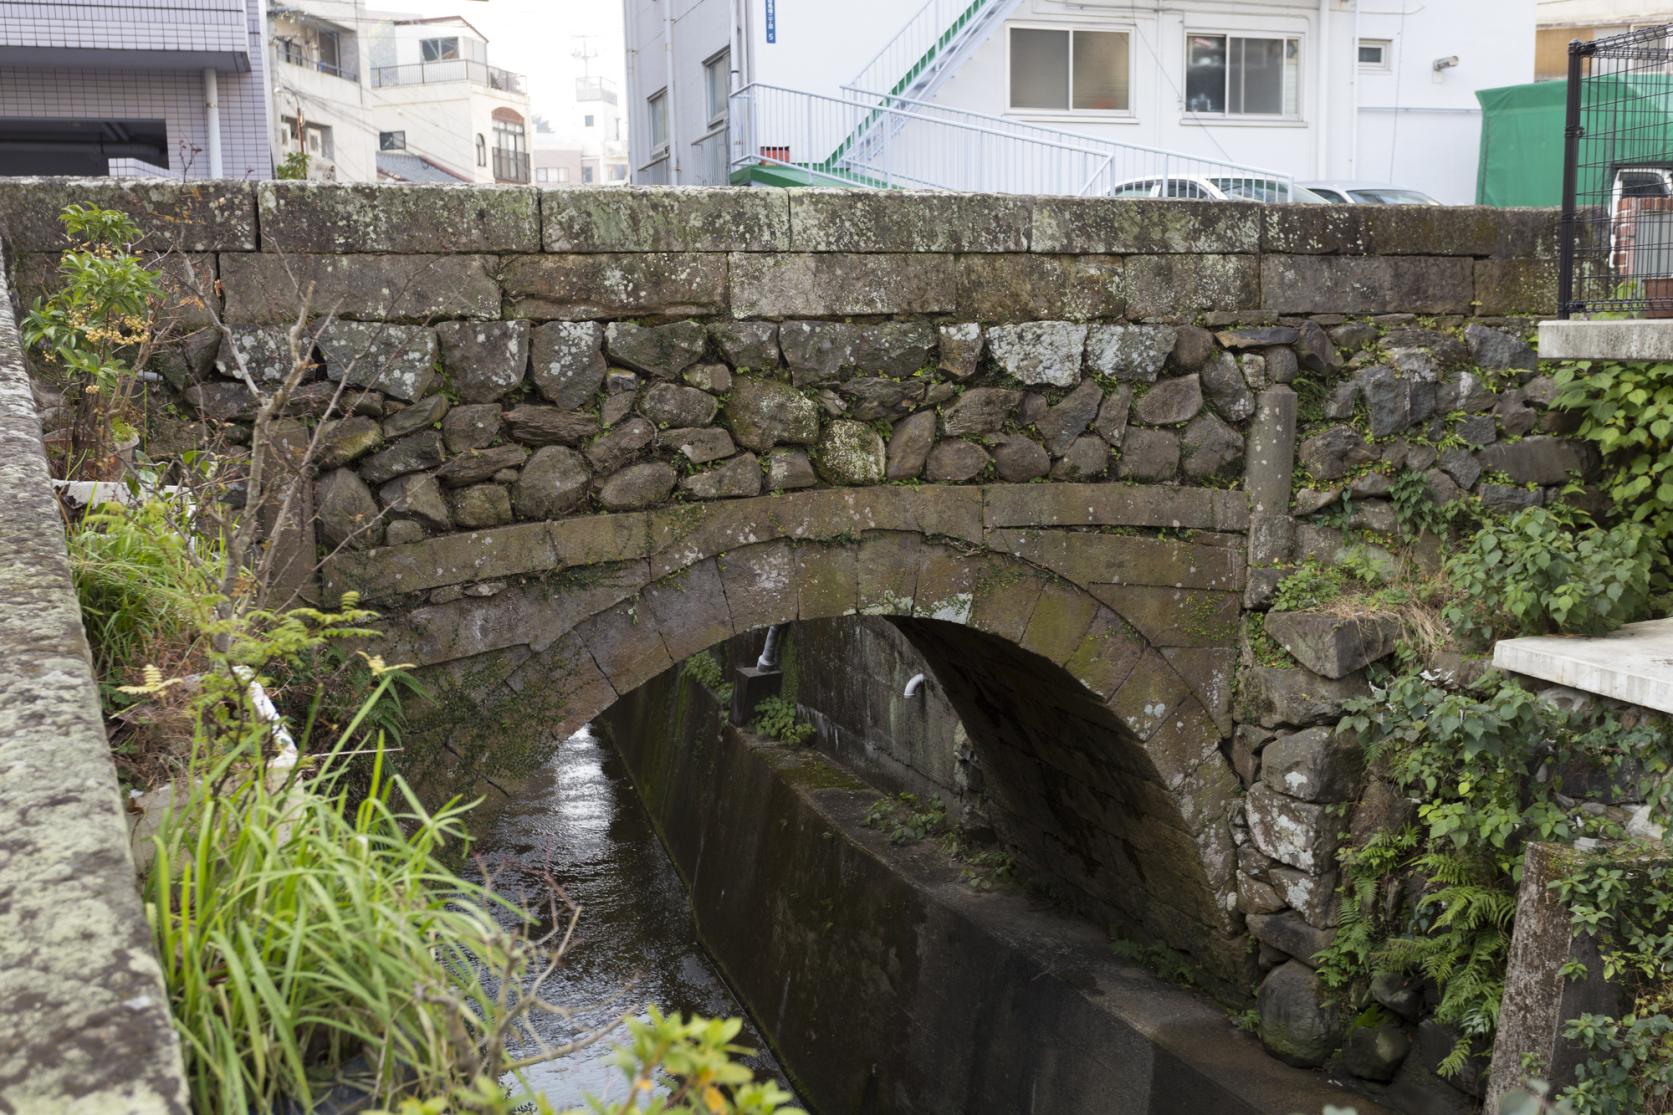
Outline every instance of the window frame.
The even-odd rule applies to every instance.
[[[705,115],[708,128],[713,129],[725,124],[728,117],[730,86],[730,46],[717,52],[702,62],[702,70],[705,95]],[[720,96],[715,97],[716,89],[711,79],[718,73],[720,79]]]
[[[405,129],[379,131],[378,139],[378,150],[389,152],[405,151],[407,147]]]
[[[1004,87],[1006,95],[1005,115],[1041,119],[1093,119],[1123,121],[1137,120],[1134,105],[1135,89],[1135,27],[1129,24],[1091,25],[1029,21],[1014,21],[1005,23],[1005,44]],[[1067,108],[1018,107],[1012,104],[1013,45],[1012,32],[1019,30],[1068,32],[1066,79],[1067,93]],[[1073,77],[1074,35],[1078,32],[1121,35],[1125,37],[1127,49],[1127,109],[1077,109],[1073,107],[1074,90]]]
[[[665,86],[647,97],[645,102],[647,113],[647,133],[653,158],[665,156],[670,148],[670,122],[668,118],[668,88]],[[662,134],[658,137],[658,123]]]
[[[461,50],[460,37],[455,35],[420,39],[420,62],[427,64],[460,61],[463,56]],[[452,54],[449,56],[438,52],[437,56],[432,58],[425,57],[427,51],[431,44],[447,44],[451,43]]]
[[[477,165],[480,169],[488,166],[488,147],[486,135],[480,132],[475,134],[475,146]]]
[[[1391,73],[1393,68],[1393,40],[1385,38],[1361,38],[1356,41],[1356,62],[1360,72],[1377,73]],[[1360,52],[1368,48],[1374,48],[1380,51],[1380,61],[1369,62],[1360,57]]]
[[[1188,87],[1191,41],[1198,37],[1219,37],[1226,40],[1226,75],[1222,99],[1227,108],[1217,112],[1191,109],[1186,99],[1182,120],[1186,124],[1306,126],[1308,99],[1306,53],[1307,36],[1302,32],[1230,29],[1188,26],[1184,28],[1181,91]],[[1294,113],[1258,113],[1229,111],[1232,67],[1230,43],[1231,39],[1293,41],[1296,45],[1296,109]]]

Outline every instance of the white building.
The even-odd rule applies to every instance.
[[[1649,26],[1673,23],[1673,0],[1538,0],[1536,54],[1534,80],[1566,79],[1568,44],[1574,39],[1589,41]]]
[[[1480,118],[1474,90],[1526,81],[1533,69],[1535,0],[1378,0],[1270,0],[1240,4],[1217,0],[933,0],[921,7],[892,0],[624,0],[634,178],[643,182],[803,181],[1103,193],[1116,183],[1143,175],[1222,172],[1257,168],[1296,179],[1345,178],[1399,183],[1454,203],[1473,200]]]
[[[72,4],[54,0],[7,0],[0,4],[0,174],[134,175],[200,178],[266,176],[271,173],[262,0],[110,0]]]
[[[463,17],[422,18],[366,11],[363,0],[273,0],[268,13],[274,78],[273,145],[278,159],[306,151],[308,177],[363,182],[387,179],[408,181],[531,182],[529,104],[524,77],[488,64],[488,41]]]

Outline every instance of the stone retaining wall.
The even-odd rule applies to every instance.
[[[64,542],[63,526],[50,484],[40,430],[4,275],[0,272],[0,492],[0,664],[0,1109],[29,1113],[120,1112],[135,1115],[173,1115],[187,1110],[185,1078],[162,978],[141,900]]]

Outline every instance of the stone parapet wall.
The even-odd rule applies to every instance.
[[[0,504],[0,675],[0,1005],[0,1109],[22,1112],[124,1112],[133,1115],[173,1115],[187,1110],[186,1083],[162,977],[138,889],[119,795],[38,421],[4,276],[0,273],[0,488],[7,496]]]

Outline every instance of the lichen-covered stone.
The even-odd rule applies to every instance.
[[[1086,336],[1085,358],[1087,367],[1094,373],[1116,379],[1140,382],[1154,382],[1175,346],[1177,333],[1173,327],[1160,325],[1094,325]]]
[[[1274,790],[1265,781],[1251,786],[1245,799],[1245,809],[1251,840],[1262,853],[1274,860],[1303,871],[1321,873],[1330,867],[1339,842],[1340,819],[1332,815],[1326,804],[1301,801]]]
[[[1364,768],[1363,752],[1353,735],[1338,733],[1333,726],[1320,726],[1276,737],[1261,753],[1262,765],[1261,779],[1269,787],[1288,796],[1311,802],[1339,802],[1352,800],[1357,793]]]
[[[719,405],[715,397],[697,388],[669,383],[655,383],[639,397],[639,409],[646,419],[662,427],[693,427],[707,425],[714,417]]]
[[[434,477],[426,473],[408,473],[381,485],[378,491],[378,499],[392,519],[416,522],[428,530],[444,533],[451,529],[450,513],[442,490]]]
[[[543,398],[562,409],[573,410],[588,405],[603,384],[607,366],[601,348],[605,328],[595,322],[553,322],[534,328],[530,343],[530,378]]]
[[[385,409],[388,414],[382,424],[382,432],[386,439],[395,439],[420,430],[433,427],[442,420],[451,407],[447,398],[441,395],[431,395],[401,409],[395,409],[400,404],[391,404]]]
[[[449,506],[452,519],[457,528],[463,530],[485,529],[509,524],[514,520],[510,496],[506,488],[497,484],[478,484],[449,493]]]
[[[496,319],[501,311],[501,290],[489,273],[497,261],[485,255],[327,254],[222,253],[219,258],[221,285],[225,298],[224,318],[231,324],[291,325],[303,306],[304,294],[312,285],[314,311],[332,311],[342,320],[420,325],[441,318]]]
[[[714,427],[695,428],[672,428],[659,432],[657,444],[682,455],[693,464],[702,465],[731,456],[737,451],[732,438],[726,430]]]
[[[943,432],[950,437],[997,432],[1012,418],[1024,398],[1020,389],[981,387],[968,389],[955,400],[942,408],[941,416]]]
[[[661,503],[670,495],[678,478],[672,467],[662,462],[654,461],[627,466],[607,478],[598,490],[599,505],[608,511],[622,511],[643,509]]]
[[[1208,401],[1223,418],[1230,422],[1236,423],[1244,421],[1253,415],[1255,408],[1255,398],[1251,386],[1266,387],[1264,382],[1251,384],[1241,363],[1228,353],[1221,353],[1218,357],[1205,361],[1200,372],[1201,387]],[[1264,374],[1264,359],[1261,370]]]
[[[318,431],[313,466],[322,474],[354,461],[379,448],[385,439],[377,421],[363,416],[351,416],[323,423]]]
[[[1372,462],[1374,456],[1357,430],[1347,426],[1334,426],[1302,442],[1297,450],[1297,463],[1306,469],[1314,479],[1326,481],[1342,479],[1352,468]]]
[[[828,483],[843,485],[862,485],[879,483],[884,479],[886,468],[886,449],[882,437],[866,423],[845,419],[831,421],[819,439],[813,458],[819,476]]]
[[[939,326],[938,330],[939,352],[939,367],[944,374],[956,380],[967,380],[978,370],[985,347],[985,340],[982,326],[974,321]]]
[[[767,487],[774,492],[812,487],[817,483],[817,476],[807,453],[799,449],[773,449],[767,453],[765,470]]]
[[[738,498],[755,496],[760,493],[763,477],[760,462],[754,454],[746,452],[710,470],[685,477],[680,482],[680,489],[696,499]]]
[[[717,395],[723,395],[730,390],[732,382],[732,371],[723,363],[700,363],[687,368],[682,374],[682,381],[687,385]]]
[[[957,282],[952,255],[896,253],[860,254],[820,253],[748,253],[730,255],[728,266],[731,308],[735,317],[768,318],[952,313],[957,307]]]
[[[605,328],[605,344],[610,359],[657,379],[675,380],[683,370],[701,358],[705,349],[706,330],[696,321],[681,321],[658,326],[648,326],[625,322],[611,322]]]
[[[819,412],[817,406],[788,384],[751,377],[738,377],[722,411],[721,419],[738,444],[761,453],[781,443],[808,445],[815,442],[819,435]]]
[[[709,324],[709,332],[717,348],[728,364],[738,371],[770,371],[781,366],[781,357],[778,336],[779,325],[773,322],[735,321]]]
[[[1133,420],[1152,426],[1180,425],[1188,421],[1202,409],[1203,399],[1200,377],[1194,374],[1159,381],[1134,402]]]
[[[586,461],[581,454],[567,447],[553,445],[537,449],[523,467],[513,489],[512,498],[516,514],[519,518],[533,520],[556,519],[585,501],[591,483],[591,474]]]
[[[369,548],[382,543],[383,525],[378,518],[379,507],[368,486],[350,470],[338,468],[323,473],[315,485],[314,502],[321,541],[329,547]]]
[[[213,365],[217,373],[228,378],[239,379],[242,366],[258,384],[275,385],[283,381],[293,370],[294,363],[288,328],[256,326],[229,326],[230,338],[222,336],[215,350]],[[311,354],[305,351],[301,355],[304,360],[311,360]]]
[[[938,442],[927,456],[924,477],[931,482],[960,483],[979,478],[989,465],[991,458],[981,446],[961,439],[951,439]]]
[[[1087,334],[1087,326],[1064,321],[1042,321],[989,327],[986,334],[988,350],[1006,374],[1022,383],[1031,385],[1072,386],[1079,382]]]
[[[1246,670],[1240,694],[1243,718],[1270,728],[1288,725],[1302,728],[1341,717],[1345,701],[1370,694],[1364,675],[1356,674],[1339,679],[1327,679],[1303,669],[1259,666]]]
[[[846,380],[836,387],[837,393],[847,406],[847,416],[863,421],[873,421],[896,418],[916,408],[925,397],[926,385],[924,380],[915,378],[901,379],[880,376]]]
[[[1337,1010],[1329,1004],[1327,993],[1314,970],[1297,961],[1291,960],[1275,968],[1262,983],[1258,995],[1261,1040],[1270,1053],[1288,1063],[1305,1067],[1319,1067],[1334,1052],[1341,1040],[1344,1024]]]
[[[606,192],[579,185],[539,191],[546,252],[673,252],[704,253],[782,251],[789,248],[790,225],[787,198],[784,191],[654,186],[617,186]]]
[[[423,395],[431,384],[437,360],[437,341],[435,331],[425,327],[337,320],[331,323],[319,337],[318,347],[325,360],[328,379],[352,386],[370,388],[397,399],[411,401]]]
[[[528,252],[540,250],[540,216],[536,195],[529,190],[485,185],[468,190],[439,186],[412,185],[392,190],[375,183],[324,183],[304,181],[262,181],[255,185],[263,250],[287,253],[316,252],[424,253],[442,245],[466,245],[483,252]]]
[[[664,318],[723,313],[728,305],[726,255],[715,253],[598,253],[565,255],[551,254],[506,257],[503,272],[506,317],[569,320],[649,316]]]
[[[443,368],[462,401],[469,403],[488,403],[497,401],[517,389],[524,381],[530,355],[530,326],[524,321],[449,321],[436,324]]]
[[[599,432],[600,422],[598,417],[586,411],[566,411],[550,406],[523,405],[504,412],[503,419],[509,437],[523,444],[536,447],[550,445],[579,445]]]
[[[433,469],[439,466],[446,456],[441,434],[433,430],[423,430],[397,440],[364,461],[358,471],[369,484],[380,485],[402,474]]]
[[[1557,485],[1567,481],[1571,472],[1586,477],[1595,467],[1595,459],[1587,445],[1555,437],[1539,436],[1490,445],[1477,452],[1476,459],[1484,470],[1502,472],[1517,484]]]
[[[889,322],[865,325],[817,321],[789,321],[779,326],[779,342],[797,388],[833,384],[856,373],[897,377],[909,376],[928,364],[937,338],[933,327],[924,322]]]
[[[1095,432],[1113,447],[1120,448],[1123,443],[1131,409],[1132,389],[1126,385],[1122,385],[1106,393],[1093,426]]]
[[[1345,618],[1322,612],[1271,612],[1266,623],[1266,632],[1308,669],[1329,678],[1342,678],[1392,653],[1401,629],[1397,619],[1384,616]]]

